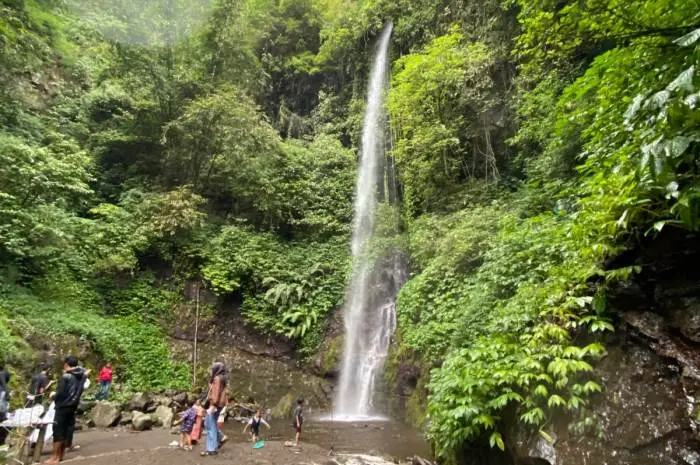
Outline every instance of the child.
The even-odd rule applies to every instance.
[[[181,430],[180,448],[187,450],[192,450],[192,445],[191,434],[197,417],[196,410],[191,402],[189,408],[182,413],[180,419],[175,424],[182,423]]]
[[[249,421],[244,428],[243,432],[244,434],[247,429],[249,425],[251,428],[251,437],[253,442],[257,442],[259,439],[259,431],[261,423],[265,425],[270,430],[270,425],[262,418],[261,409],[257,407],[255,414]]]
[[[200,440],[203,423],[203,419],[206,413],[202,403],[202,399],[197,399],[194,406],[196,417],[190,436],[191,443],[196,444]]]
[[[303,420],[303,405],[304,401],[302,397],[297,400],[297,405],[294,412],[294,421],[293,425],[295,428],[296,433],[294,446],[298,446],[300,440],[302,428]]]

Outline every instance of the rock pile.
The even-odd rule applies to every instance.
[[[127,402],[104,401],[86,401],[81,403],[80,412],[88,417],[87,424],[102,428],[106,428],[118,426],[130,427],[137,431],[148,430],[155,426],[166,428],[171,428],[174,420],[175,413],[183,410],[187,407],[188,401],[194,400],[194,396],[183,392],[170,395],[152,395],[148,393],[135,393]]]

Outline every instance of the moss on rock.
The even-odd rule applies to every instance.
[[[272,410],[272,414],[274,418],[286,418],[291,416],[293,409],[295,398],[290,392],[284,396],[280,399],[276,405]]]
[[[343,335],[339,335],[331,339],[326,350],[321,354],[320,361],[321,359],[320,368],[324,376],[334,374],[339,368],[339,364],[341,359],[344,341]]]

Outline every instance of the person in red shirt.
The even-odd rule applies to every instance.
[[[95,397],[98,400],[107,400],[109,394],[109,390],[113,379],[113,372],[112,368],[111,363],[107,363],[100,371],[98,377],[99,386],[99,390]]]

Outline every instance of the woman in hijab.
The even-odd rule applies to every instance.
[[[206,405],[206,415],[204,420],[204,424],[207,435],[206,444],[206,449],[200,454],[204,456],[216,454],[220,446],[225,442],[227,438],[217,427],[217,420],[222,409],[227,405],[228,399],[226,388],[227,382],[226,369],[224,364],[220,362],[215,362],[212,366]]]

